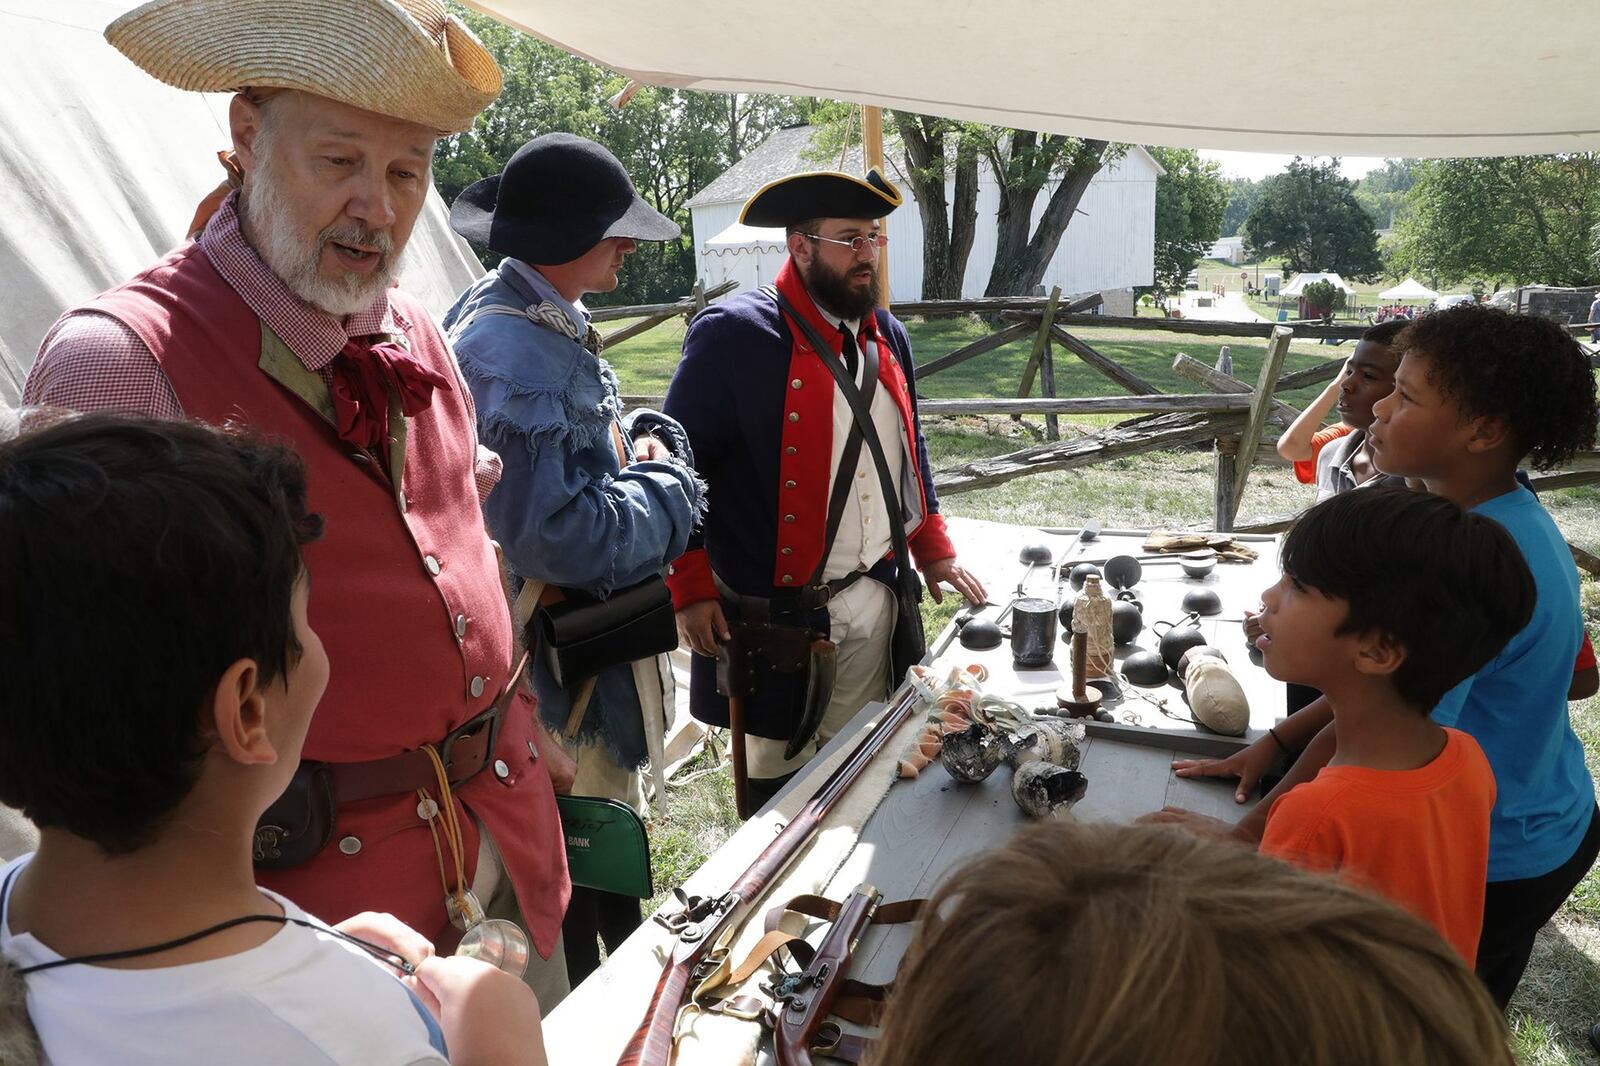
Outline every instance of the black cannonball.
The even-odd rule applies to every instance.
[[[1073,567],[1070,573],[1070,585],[1075,590],[1081,590],[1088,576],[1101,576],[1102,572],[1099,567],[1091,563],[1081,563]]]
[[[1153,651],[1139,650],[1127,656],[1121,663],[1121,671],[1130,683],[1143,687],[1158,687],[1166,684],[1168,679],[1168,668],[1161,655]]]
[[[1135,604],[1119,600],[1112,604],[1111,625],[1113,639],[1116,644],[1121,645],[1132,643],[1143,629],[1143,615]]]
[[[1071,628],[1075,605],[1075,601],[1069,597],[1061,606],[1058,612],[1058,617],[1063,633],[1063,642],[1070,643],[1071,637]]]
[[[1185,594],[1182,601],[1182,607],[1187,612],[1193,612],[1203,616],[1212,616],[1222,613],[1222,603],[1219,595],[1213,589],[1203,587],[1193,589]]]
[[[983,619],[974,619],[966,624],[960,631],[960,642],[964,648],[971,650],[985,650],[998,647],[1003,639],[1001,629],[996,623]]]

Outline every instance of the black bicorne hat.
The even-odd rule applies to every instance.
[[[794,175],[771,182],[752,196],[745,204],[739,220],[743,224],[759,227],[785,227],[814,218],[876,219],[887,215],[902,204],[902,194],[875,168],[871,168],[865,178],[837,172],[813,172]]]
[[[577,259],[607,237],[625,237],[641,240],[669,240],[679,236],[681,228],[639,197],[620,162],[599,143],[566,133],[552,133],[530,140],[511,157],[501,174],[478,181],[461,192],[451,207],[450,225],[460,235],[491,250],[536,265],[555,265]]]

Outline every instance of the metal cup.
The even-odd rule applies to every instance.
[[[1011,625],[1011,638],[1014,666],[1036,668],[1049,665],[1052,660],[1058,624],[1056,604],[1051,600],[1039,598],[1023,598],[1014,603]]]

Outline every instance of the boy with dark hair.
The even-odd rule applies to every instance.
[[[1417,319],[1395,342],[1403,354],[1393,393],[1376,404],[1371,437],[1377,464],[1384,472],[1421,480],[1427,489],[1469,510],[1496,520],[1508,531],[1533,576],[1537,594],[1532,618],[1499,655],[1446,695],[1432,713],[1436,722],[1468,732],[1479,742],[1495,773],[1498,797],[1492,814],[1487,894],[1476,968],[1499,1005],[1507,1005],[1525,968],[1536,934],[1586,873],[1600,850],[1600,813],[1580,742],[1568,721],[1567,698],[1582,637],[1577,575],[1562,534],[1531,492],[1517,483],[1516,469],[1526,458],[1536,469],[1550,469],[1596,440],[1596,380],[1581,347],[1562,328],[1543,318],[1467,304]],[[1308,747],[1268,800],[1312,776],[1329,758],[1335,745],[1326,701],[1320,699],[1277,726],[1276,734],[1223,761],[1182,762],[1179,775],[1238,776],[1240,798],[1256,785],[1283,745]],[[1266,811],[1265,803],[1240,822],[1240,835],[1259,836]]]
[[[0,868],[0,952],[27,980],[28,1009],[48,1059],[56,1062],[443,1063],[447,1036],[459,1062],[540,1061],[537,1005],[523,983],[470,959],[434,958],[427,940],[385,915],[358,915],[335,931],[254,882],[251,841],[258,818],[288,784],[330,669],[320,641],[307,623],[308,580],[299,549],[320,532],[320,520],[306,511],[304,470],[293,451],[197,425],[89,415],[0,444],[0,801],[22,809],[40,828],[39,850]],[[416,975],[407,986],[385,967]],[[514,1059],[501,1041],[522,1043]]]
[[[1398,487],[1342,494],[1314,507],[1296,524],[1283,545],[1281,580],[1264,594],[1258,647],[1273,678],[1315,686],[1325,695],[1337,726],[1337,748],[1318,776],[1280,797],[1269,812],[1260,850],[1310,868],[1335,872],[1392,900],[1434,925],[1469,964],[1474,961],[1482,918],[1494,778],[1483,752],[1469,735],[1434,723],[1427,714],[1452,687],[1490,661],[1531,618],[1534,597],[1532,578],[1504,529],[1439,497]]]

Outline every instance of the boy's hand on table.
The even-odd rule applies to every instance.
[[[1258,841],[1254,835],[1229,822],[1180,807],[1166,806],[1160,810],[1139,817],[1135,822],[1147,825],[1171,825],[1180,827],[1198,836],[1231,840],[1253,847]]]
[[[1236,803],[1246,803],[1265,773],[1273,766],[1278,750],[1276,744],[1269,738],[1261,738],[1225,759],[1175,759],[1171,765],[1177,776],[1183,778],[1218,777],[1237,777],[1238,783],[1234,796]]]
[[[414,965],[435,954],[435,948],[432,942],[391,914],[378,912],[362,912],[332,926],[336,930],[362,939],[396,954]]]

